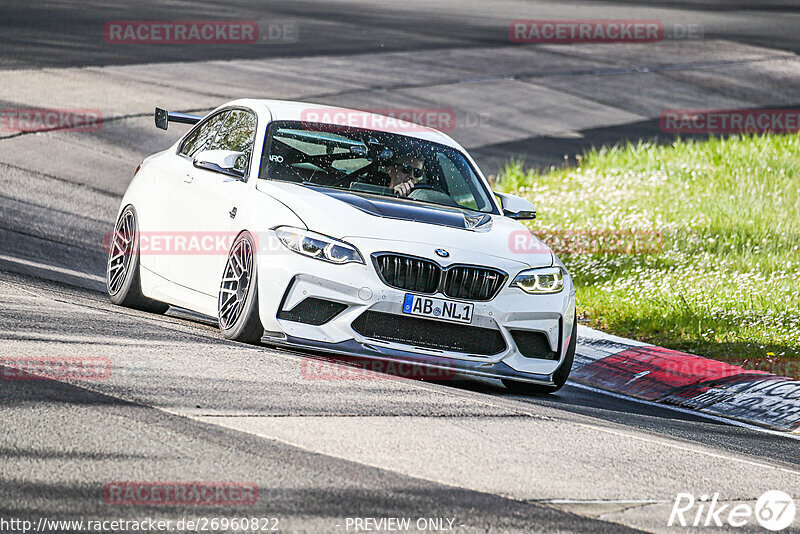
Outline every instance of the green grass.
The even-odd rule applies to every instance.
[[[702,141],[682,140],[670,145],[643,143],[601,149],[584,154],[578,166],[538,172],[512,161],[497,178],[496,189],[530,198],[540,215],[529,227],[555,249],[575,277],[579,313],[589,325],[616,334],[745,366],[797,376],[800,358],[800,135],[761,135]],[[630,244],[632,234],[641,241],[626,255],[609,235]],[[575,235],[584,235],[585,246],[575,247]],[[589,231],[601,231],[601,239],[591,242]]]

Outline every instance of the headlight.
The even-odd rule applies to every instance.
[[[550,294],[560,292],[564,286],[564,277],[565,271],[559,267],[544,268],[527,270],[517,275],[511,285],[513,287],[517,287],[530,294]]]
[[[287,226],[273,229],[281,243],[289,249],[300,254],[332,263],[341,264],[353,262],[364,264],[364,260],[356,248],[348,244],[317,233]]]

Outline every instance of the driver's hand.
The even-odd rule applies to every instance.
[[[414,187],[414,183],[413,180],[409,180],[396,185],[393,189],[398,196],[407,197]]]

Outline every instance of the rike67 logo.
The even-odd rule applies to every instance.
[[[796,506],[792,497],[783,491],[777,490],[770,490],[761,495],[753,507],[750,503],[724,504],[719,503],[719,493],[715,493],[710,497],[704,494],[698,499],[687,493],[678,493],[667,524],[670,527],[744,527],[755,522],[765,529],[772,531],[781,531],[793,524],[796,514]]]

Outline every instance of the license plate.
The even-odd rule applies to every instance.
[[[465,303],[410,294],[405,294],[403,309],[404,314],[434,318],[446,321],[470,324],[472,320],[474,304],[469,303]]]

